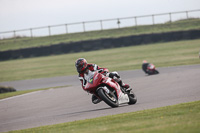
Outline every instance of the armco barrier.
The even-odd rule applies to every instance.
[[[146,44],[160,42],[165,42],[183,40],[197,39],[200,38],[200,30],[191,30],[189,31],[182,31],[172,32],[160,33],[137,35],[115,38],[101,39],[84,41],[68,43],[62,43],[54,45],[49,46],[45,46],[30,48],[15,50],[4,51],[0,52],[0,61],[5,60],[23,58],[35,57],[53,55],[68,53],[71,53],[85,51],[89,51],[103,49],[128,46]]]

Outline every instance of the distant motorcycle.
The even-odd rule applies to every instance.
[[[85,91],[89,92],[89,93],[93,94],[97,97],[102,100],[107,104],[112,107],[117,107],[121,104],[126,104],[124,103],[131,104],[135,104],[137,101],[136,95],[133,92],[133,90],[126,92],[124,88],[120,87],[120,85],[113,79],[109,77],[104,76],[104,75],[97,71],[95,71],[89,78],[85,87]]]
[[[152,63],[147,63],[147,61],[143,61],[142,68],[145,73],[149,75],[158,74],[159,74],[158,70],[156,70],[155,65],[151,64]]]

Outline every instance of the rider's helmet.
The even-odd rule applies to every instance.
[[[143,60],[143,63],[147,63],[147,61],[145,60]]]
[[[85,71],[87,67],[87,63],[86,59],[82,58],[80,58],[76,60],[75,65],[78,73],[81,73]]]

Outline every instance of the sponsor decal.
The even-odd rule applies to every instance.
[[[92,84],[93,84],[93,76],[90,76],[89,81],[88,82]]]

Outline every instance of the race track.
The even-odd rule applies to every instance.
[[[40,79],[38,80],[31,80],[10,82],[6,82],[0,83],[0,85],[11,84],[19,90],[21,87],[23,91],[24,90],[29,88],[41,88],[57,86],[72,85],[68,87],[60,88],[41,91],[30,93],[23,95],[0,100],[0,132],[23,129],[41,126],[67,122],[78,120],[93,118],[103,116],[136,111],[154,108],[182,103],[187,102],[200,100],[200,65],[192,65],[188,66],[182,66],[174,67],[158,68],[160,75],[146,76],[141,70],[127,71],[119,72],[124,82],[129,84],[133,87],[139,101],[134,105],[122,105],[117,108],[111,108],[103,102],[96,105],[92,104],[91,100],[91,96],[82,90],[77,76],[61,77]],[[22,83],[26,81],[25,85]]]

